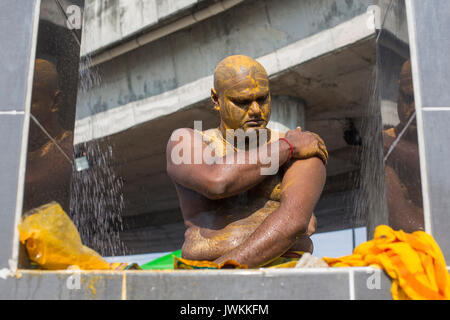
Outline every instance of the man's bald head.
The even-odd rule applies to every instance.
[[[61,96],[59,89],[59,77],[56,67],[49,61],[42,59],[36,59],[35,64],[33,83],[33,88],[31,106],[31,114],[55,137],[61,132],[57,117],[57,113]],[[29,143],[29,150],[36,150],[49,140],[47,137],[42,131],[34,122],[30,122]]]
[[[401,123],[406,124],[411,116],[415,110],[414,92],[412,75],[411,60],[407,60],[402,66],[400,74],[399,85],[399,91],[398,114]]]
[[[217,66],[214,73],[214,87],[211,91],[211,98],[214,104],[215,110],[219,111],[221,118],[221,129],[224,133],[226,129],[236,129],[241,128],[245,130],[252,128],[265,128],[270,118],[270,97],[269,82],[267,72],[261,64],[252,58],[244,55],[234,55],[223,59]]]
[[[217,66],[214,72],[214,88],[220,97],[224,91],[231,88],[235,88],[240,82],[247,79],[251,81],[262,82],[266,85],[268,85],[268,77],[265,68],[258,62],[252,58],[244,55],[233,55],[222,60]]]
[[[414,91],[413,88],[412,69],[411,64],[411,60],[407,60],[402,66],[400,74],[400,81],[399,79],[400,90],[408,94],[412,95]]]
[[[58,74],[55,66],[50,62],[46,60],[42,59],[36,59],[35,64],[35,69],[33,83],[33,87],[35,88],[35,92],[39,92],[39,94],[48,94],[53,95],[57,92],[58,88]]]
[[[43,123],[49,120],[51,113],[57,111],[59,103],[60,97],[59,84],[58,86],[59,78],[56,67],[49,61],[42,59],[36,59],[35,64],[32,99],[31,112],[37,119]]]

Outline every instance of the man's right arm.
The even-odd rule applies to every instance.
[[[169,140],[166,151],[167,167],[167,171],[169,175],[174,181],[183,186],[199,193],[210,199],[220,199],[233,196],[250,189],[258,184],[268,176],[261,174],[261,168],[265,166],[262,162],[259,156],[259,150],[255,149],[248,151],[244,151],[245,161],[243,164],[238,163],[237,153],[234,153],[234,158],[231,164],[226,164],[226,156],[219,159],[210,155],[209,152],[204,152],[207,145],[203,142],[203,138],[201,134],[191,129],[179,129],[174,132]],[[272,158],[277,158],[275,153],[278,153],[279,166],[283,165],[288,159],[291,151],[288,143],[279,140],[266,145],[267,149],[267,157]],[[250,163],[249,159],[257,159],[256,163]],[[194,160],[196,151],[198,155],[196,164]],[[270,144],[278,144],[273,146]],[[199,160],[201,154],[201,160]]]

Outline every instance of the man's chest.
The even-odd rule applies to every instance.
[[[266,206],[268,202],[275,202],[279,203],[281,198],[281,186],[282,176],[280,172],[277,175],[269,176],[256,186],[235,196],[217,201],[214,201],[215,209],[219,209],[219,211],[225,211],[229,212],[230,210],[234,212],[236,210],[240,212],[253,212]]]

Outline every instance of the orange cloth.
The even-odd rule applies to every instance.
[[[358,246],[351,255],[339,258],[322,258],[329,266],[336,267],[363,266],[375,266],[384,269],[392,280],[391,292],[394,300],[412,299],[417,300],[450,300],[450,276],[446,268],[446,263],[442,252],[432,236],[422,231],[417,231],[410,234],[400,231],[395,231],[384,225],[376,227],[374,239]]]

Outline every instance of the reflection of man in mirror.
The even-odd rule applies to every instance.
[[[386,174],[387,190],[387,198],[389,214],[389,225],[395,229],[401,229],[407,232],[411,232],[419,230],[424,230],[424,223],[422,197],[421,190],[420,167],[417,138],[417,129],[415,117],[406,129],[405,128],[412,116],[414,116],[415,106],[412,76],[411,63],[409,59],[402,66],[399,83],[398,112],[400,123],[395,127],[383,132],[385,155],[404,129],[405,130],[398,143],[392,150],[386,162],[385,170]]]
[[[57,70],[53,64],[46,60],[36,58],[33,85],[31,115],[35,117],[40,124],[54,140],[50,139],[39,125],[32,118],[30,121],[25,185],[24,204],[23,210],[26,211],[52,201],[57,201],[68,213],[70,184],[72,168],[73,140],[73,133],[64,129],[59,122],[58,113],[62,97],[59,90]],[[57,147],[56,142],[62,151]]]
[[[231,260],[250,267],[267,266],[282,256],[294,256],[300,252],[312,252],[313,246],[309,236],[314,233],[316,223],[313,210],[321,194],[326,178],[325,162],[328,154],[321,137],[309,132],[304,132],[299,128],[289,131],[279,139],[274,139],[275,133],[265,128],[270,118],[271,101],[268,76],[263,66],[251,58],[244,56],[230,56],[219,63],[214,72],[214,88],[210,94],[215,108],[221,116],[220,127],[200,132],[190,129],[179,129],[174,132],[167,146],[167,171],[175,184],[187,230],[182,251],[183,258],[193,260],[208,260],[219,264]],[[267,132],[267,139],[253,148],[247,144],[239,150],[245,155],[246,163],[237,164],[235,152],[230,163],[226,163],[226,153],[235,150],[235,136],[226,136],[230,129],[235,130],[241,129],[247,133],[255,129],[262,137]],[[269,156],[278,156],[277,173],[270,175],[261,175],[262,162],[257,153],[265,146]],[[189,163],[175,163],[173,157],[174,149],[189,153]],[[199,149],[204,156],[201,163],[194,164],[194,155]],[[258,160],[252,163],[247,160],[253,156]],[[204,151],[209,148],[214,151],[209,155]]]

